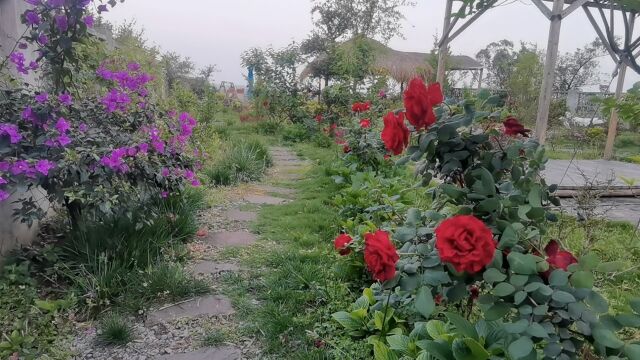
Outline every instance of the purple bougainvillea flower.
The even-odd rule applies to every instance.
[[[58,97],[58,99],[62,105],[66,106],[70,106],[73,104],[73,100],[71,95],[67,93],[61,93]]]
[[[60,14],[55,16],[55,24],[58,31],[62,32],[66,32],[68,29],[69,25],[67,16],[65,15]]]
[[[148,151],[149,145],[145,143],[143,143],[139,145],[138,144],[139,154],[146,154]]]
[[[41,174],[45,176],[48,176],[50,170],[55,167],[55,163],[48,160],[40,160],[35,164],[35,169]]]
[[[0,171],[6,172],[9,171],[9,170],[11,166],[9,162],[5,161],[0,161]]]
[[[164,177],[168,177],[170,175],[170,171],[166,168],[163,168],[161,171],[161,176]]]
[[[29,64],[29,68],[32,70],[37,70],[39,68],[39,64],[35,61],[31,61]]]
[[[165,145],[164,141],[160,140],[153,140],[152,143],[152,145],[155,151],[159,153],[164,153],[165,149]]]
[[[127,65],[127,69],[131,72],[136,72],[140,70],[141,68],[139,64],[134,62],[132,62]]]
[[[10,195],[9,193],[3,190],[0,190],[0,201],[4,201],[8,199]]]
[[[40,17],[35,11],[29,10],[24,13],[25,20],[27,25],[32,26],[39,25],[41,21]]]
[[[26,43],[22,42],[21,41],[18,45],[18,48],[24,50],[28,48],[28,45]]]
[[[41,4],[41,0],[25,0],[25,2],[31,5],[36,6]]]
[[[13,124],[0,124],[0,136],[1,136],[5,135],[9,137],[9,140],[11,144],[15,144],[21,141],[22,137],[17,126]]]
[[[16,67],[16,70],[20,73],[24,74],[24,75],[28,74],[28,69],[25,65],[25,61],[26,61],[24,54],[22,52],[14,51],[9,56],[9,61],[13,63]]]
[[[102,4],[98,6],[98,14],[100,14],[104,12],[108,12],[108,10],[107,5],[103,4]]]
[[[195,187],[197,187],[201,186],[201,184],[199,180],[198,179],[194,179],[191,181],[191,185]]]
[[[84,25],[85,24],[87,27],[92,28],[93,28],[94,24],[94,18],[92,15],[88,15],[83,18]]]
[[[169,194],[170,193],[166,191],[162,191],[160,195],[163,198],[168,198]]]
[[[71,139],[66,135],[60,135],[59,137],[58,135],[57,142],[58,144],[63,147],[71,143]]]
[[[26,106],[21,115],[24,120],[34,119],[33,118],[33,110],[30,106]]]
[[[78,127],[78,130],[81,132],[86,132],[88,130],[88,126],[84,123],[80,123]]]
[[[27,173],[29,171],[30,167],[29,163],[25,160],[21,160],[16,162],[12,165],[10,170],[12,175],[18,175]]]
[[[8,183],[8,181],[1,177],[0,178],[0,185],[3,185]]]
[[[45,103],[48,101],[49,97],[48,93],[46,92],[42,92],[35,96],[35,100],[39,103]]]
[[[61,117],[57,120],[57,121],[55,126],[59,133],[61,134],[65,134],[69,131],[70,127],[70,125],[65,118]]]
[[[87,6],[91,3],[91,0],[81,0],[78,4],[79,6],[83,8]]]
[[[37,40],[40,45],[45,46],[49,43],[49,39],[47,35],[43,33],[39,34],[39,35]]]

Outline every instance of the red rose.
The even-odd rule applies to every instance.
[[[439,82],[432,84],[427,87],[421,78],[413,78],[410,82],[408,87],[404,94],[404,103],[406,110],[408,120],[417,130],[424,129],[432,125],[436,122],[436,118],[433,107],[443,102],[444,99]]]
[[[315,118],[315,120],[317,123],[321,123],[323,121],[323,117],[322,114],[318,114]]]
[[[470,297],[473,301],[477,300],[480,294],[480,291],[478,287],[474,285],[473,285],[469,287]]]
[[[409,144],[409,131],[404,122],[404,113],[400,113],[396,116],[393,112],[389,112],[384,118],[384,128],[381,134],[381,137],[387,150],[391,152],[395,155],[400,155]]]
[[[510,116],[503,122],[504,128],[504,134],[511,136],[521,135],[524,137],[529,137],[528,133],[532,130],[527,129],[514,117]]]
[[[434,297],[434,301],[436,305],[441,305],[442,301],[443,303],[443,298],[442,294],[438,294]]]
[[[368,269],[372,274],[374,279],[382,282],[390,280],[395,276],[396,268],[396,264],[399,259],[396,249],[392,242],[390,241],[389,234],[385,231],[379,230],[374,233],[368,233],[364,235],[365,239],[364,259]]]
[[[370,128],[371,124],[371,123],[370,119],[364,119],[360,120],[360,127],[363,128]]]
[[[436,241],[435,245],[442,261],[453,265],[457,272],[467,272],[471,274],[477,273],[492,261],[497,244],[491,231],[482,221],[473,216],[467,215],[460,215],[448,219],[444,221],[435,229]]]
[[[334,246],[337,251],[343,256],[347,255],[351,253],[351,249],[348,248],[348,246],[353,240],[353,238],[347,234],[340,234],[334,241]]]
[[[559,243],[555,240],[551,240],[545,248],[545,252],[547,255],[547,261],[552,268],[557,269],[561,269],[567,271],[569,266],[578,262],[572,253],[564,250],[560,250]]]
[[[365,112],[369,110],[370,110],[371,104],[370,100],[366,102],[357,102],[352,105],[352,111],[358,113]]]
[[[346,154],[351,152],[352,150],[348,145],[344,145],[343,148],[343,153],[345,153]]]

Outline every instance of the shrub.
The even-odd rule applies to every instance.
[[[257,129],[259,133],[266,135],[273,135],[277,134],[280,129],[281,129],[283,125],[282,121],[271,119],[266,119],[268,120],[261,121],[257,123]]]
[[[99,331],[97,338],[100,343],[106,345],[126,345],[134,339],[133,329],[129,321],[119,314],[113,313],[109,313],[103,317],[100,321],[98,329]]]
[[[283,141],[287,142],[296,143],[303,142],[309,139],[310,137],[309,131],[307,129],[303,124],[292,124],[285,127],[282,133],[282,137]]]
[[[208,177],[210,182],[214,185],[225,186],[233,185],[235,182],[235,173],[233,168],[227,161],[223,161],[215,164],[204,169],[204,174]]]
[[[261,142],[255,139],[251,139],[242,141],[232,146],[223,157],[205,170],[205,174],[209,179],[212,184],[224,186],[231,185],[240,182],[248,182],[261,180],[267,168],[272,165],[272,159],[267,147]]]

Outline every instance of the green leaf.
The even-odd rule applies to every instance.
[[[563,270],[559,269],[557,269],[552,272],[549,278],[549,284],[553,286],[560,287],[565,286],[568,284],[569,278],[569,273]]]
[[[350,330],[355,330],[359,329],[360,325],[353,319],[349,313],[343,311],[332,314],[332,318],[342,325],[345,329]]]
[[[416,309],[423,317],[428,319],[435,309],[435,304],[434,300],[432,296],[431,289],[425,286],[420,288],[416,297],[415,304]]]
[[[635,314],[640,314],[640,298],[635,298],[631,299],[629,304]]]
[[[512,334],[518,334],[522,333],[526,330],[529,325],[529,321],[525,319],[521,319],[513,323],[508,323],[503,325],[505,331]]]
[[[527,297],[527,293],[524,291],[518,291],[514,296],[514,304],[517,305],[521,304],[526,298]]]
[[[608,312],[609,306],[606,300],[599,293],[595,291],[591,291],[585,300],[588,305],[596,312],[600,314],[604,314]]]
[[[621,271],[625,266],[624,262],[618,261],[612,261],[610,262],[605,262],[601,263],[596,267],[595,271],[599,272],[610,273]]]
[[[518,339],[510,344],[508,347],[508,352],[510,356],[514,359],[521,359],[526,357],[530,354],[534,347],[534,345],[530,338],[525,336],[523,336]]]
[[[625,356],[626,354],[630,360],[640,360],[640,345],[638,344],[627,344],[624,349]]]
[[[496,303],[484,312],[486,321],[495,321],[501,319],[510,312],[511,308],[510,304],[504,303]]]
[[[574,287],[579,288],[584,288],[591,289],[594,284],[594,277],[591,272],[583,271],[576,271],[571,277],[571,283]]]
[[[473,360],[484,360],[489,359],[491,355],[479,342],[474,339],[470,338],[464,338],[463,340],[466,345],[470,349],[473,356]]]
[[[544,338],[548,338],[548,334],[546,330],[539,323],[533,322],[532,322],[528,328],[526,330],[527,334],[528,334],[533,337]]]
[[[621,325],[625,327],[640,328],[640,316],[639,316],[635,314],[627,314],[621,313],[623,314],[617,314],[615,318]]]
[[[386,337],[388,345],[389,343],[389,348],[393,350],[404,352],[408,351],[408,348],[410,341],[409,337],[405,335],[393,335]]]
[[[450,322],[455,326],[459,333],[466,336],[477,340],[478,336],[477,332],[475,328],[469,321],[465,319],[461,316],[455,313],[447,312],[446,311],[445,315]]]
[[[507,277],[507,275],[499,271],[498,269],[494,268],[488,268],[483,274],[483,279],[489,283],[501,282],[505,280]]]
[[[596,268],[600,264],[600,260],[598,256],[596,254],[592,253],[588,253],[580,258],[579,260],[579,264],[582,269],[586,271],[591,271]]]
[[[533,207],[541,207],[542,205],[541,201],[542,197],[541,185],[536,184],[531,187],[531,188],[528,195],[528,203]]]
[[[373,345],[374,349],[374,359],[377,360],[395,360],[398,358],[397,357],[394,352],[389,349],[383,342],[379,341],[375,341]]]
[[[441,271],[436,270],[426,269],[423,275],[423,282],[429,285],[434,286],[438,286],[443,284],[447,284],[451,282],[451,278],[449,276],[447,272]]]
[[[593,329],[593,336],[595,340],[596,338],[597,343],[601,344],[609,348],[618,349],[624,346],[624,342],[619,339],[615,334],[615,333],[610,330],[603,327],[597,327]]]
[[[505,297],[514,293],[515,291],[515,287],[509,283],[503,282],[498,284],[497,284],[492,291],[493,294],[500,297]]]
[[[426,325],[426,329],[429,336],[435,340],[442,339],[447,340],[448,336],[446,329],[446,325],[443,321],[437,320],[429,320]]]
[[[508,225],[502,233],[500,237],[499,245],[499,249],[509,249],[516,245],[518,242],[518,235],[512,225]]]
[[[559,290],[555,290],[551,296],[553,300],[564,304],[576,302],[576,301],[575,297],[571,294],[567,292]]]
[[[438,360],[453,360],[453,354],[449,344],[445,342],[425,340],[417,342],[417,344],[421,349],[425,350],[428,354],[432,356]]]
[[[529,275],[537,273],[536,257],[530,254],[524,254],[512,252],[506,257],[509,263],[512,271],[519,274]]]

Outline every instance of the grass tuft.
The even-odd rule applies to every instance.
[[[129,321],[122,316],[116,313],[109,313],[100,320],[99,327],[98,341],[102,344],[107,345],[114,345],[118,346],[125,345],[132,341],[134,337],[133,329]]]

